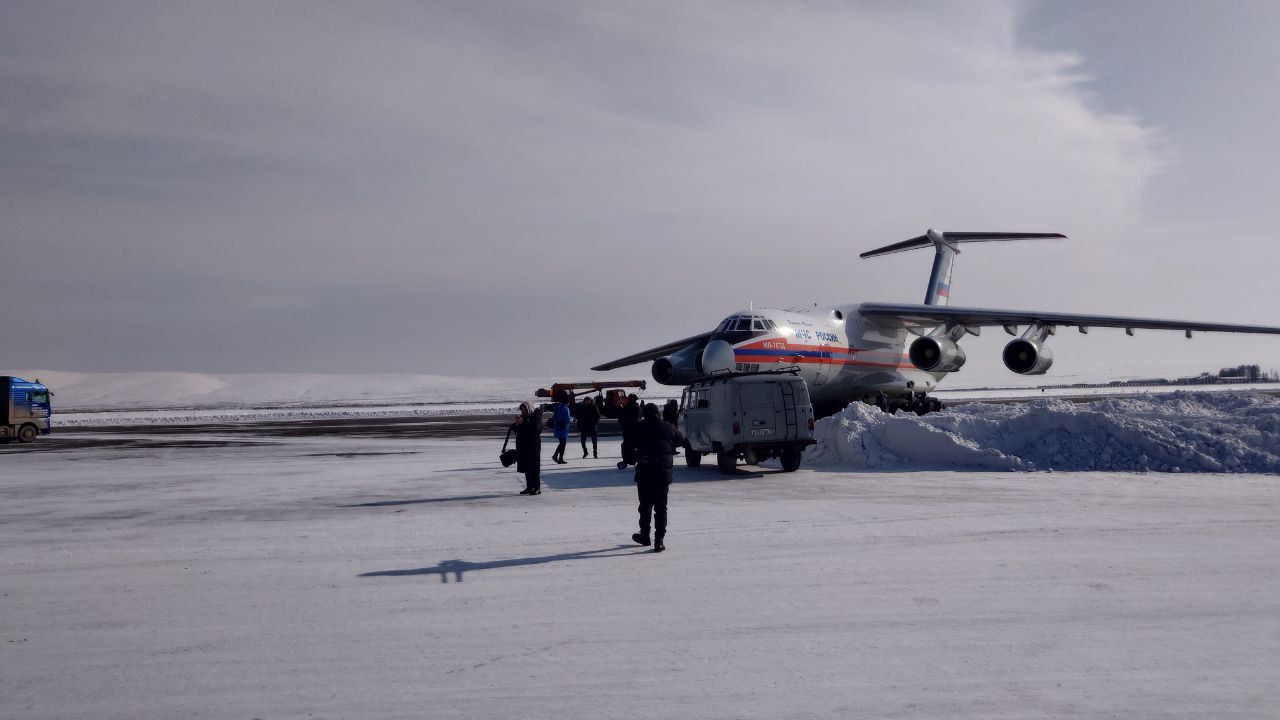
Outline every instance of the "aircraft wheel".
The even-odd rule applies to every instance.
[[[36,440],[39,434],[38,429],[35,425],[29,424],[24,424],[19,429],[17,435],[18,440],[23,443],[30,443]]]
[[[737,457],[735,452],[721,452],[717,454],[717,464],[719,471],[723,474],[730,475],[736,472]]]
[[[784,472],[793,472],[800,467],[802,455],[802,449],[799,447],[788,447],[783,450],[780,457],[782,468]]]
[[[697,468],[700,466],[702,459],[702,453],[691,449],[688,445],[685,445],[684,452],[686,465],[691,468]]]

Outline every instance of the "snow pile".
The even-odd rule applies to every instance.
[[[1280,399],[1260,394],[1179,392],[1161,396],[1103,400],[1083,405],[1056,399],[1004,405],[972,403],[922,417],[904,414],[890,415],[858,402],[837,415],[821,420],[815,429],[817,442],[805,460],[812,465],[881,470],[941,469],[1280,473]]]

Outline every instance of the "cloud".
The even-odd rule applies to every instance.
[[[1094,106],[1077,56],[1021,46],[1018,3],[931,5],[813,3],[386,3],[21,5],[0,20],[0,185],[7,224],[0,237],[27,278],[0,291],[7,302],[53,292],[58,302],[33,304],[23,327],[41,339],[44,327],[115,326],[128,353],[78,343],[64,329],[51,357],[26,349],[0,359],[18,365],[95,369],[136,369],[481,372],[504,374],[565,372],[703,328],[749,300],[772,303],[915,300],[923,291],[928,259],[911,256],[858,266],[857,252],[938,226],[955,229],[1067,230],[1080,238],[1075,246],[964,255],[957,273],[967,302],[1011,305],[1038,292],[1069,308],[1086,295],[1067,273],[1043,277],[1042,267],[1087,269],[1086,252],[1109,253],[1107,231],[1143,224],[1142,194],[1169,157],[1151,126]],[[326,340],[348,333],[378,348],[377,353],[325,352]],[[146,366],[147,349],[178,335],[184,347],[164,349],[164,367]],[[348,311],[314,323],[334,303],[377,317],[356,330]],[[512,361],[509,340],[514,325],[528,344],[526,360]],[[123,312],[144,313],[146,323],[120,322]],[[256,352],[245,354],[236,338],[254,337]]]

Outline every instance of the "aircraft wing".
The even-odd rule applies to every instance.
[[[692,344],[707,340],[712,335],[711,331],[676,341],[599,365],[590,369],[594,371],[606,371],[657,359],[671,354]]]
[[[929,328],[946,323],[970,327],[1041,324],[1047,326],[1105,327],[1110,328],[1167,330],[1269,334],[1280,334],[1280,327],[1275,327],[1189,321],[1048,312],[925,305],[867,303],[859,306],[859,313],[877,322],[915,328]]]

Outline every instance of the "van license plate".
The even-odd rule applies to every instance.
[[[770,428],[757,428],[750,431],[751,436],[756,437],[774,435],[774,429]]]

